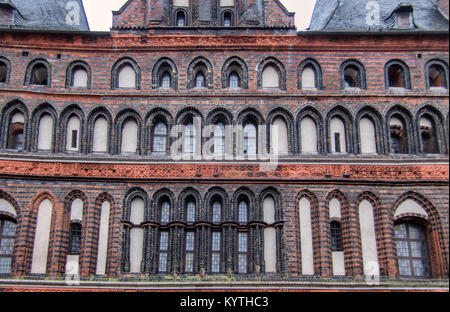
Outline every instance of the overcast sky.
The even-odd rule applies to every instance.
[[[120,10],[121,6],[128,0],[83,0],[91,31],[107,31],[110,29],[112,21],[112,11]],[[296,26],[299,31],[306,29],[309,25],[310,19],[314,8],[315,0],[280,0],[290,12],[296,12]]]

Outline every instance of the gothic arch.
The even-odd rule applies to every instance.
[[[359,110],[356,115],[355,123],[355,131],[354,135],[356,139],[356,143],[355,150],[356,153],[361,154],[361,145],[360,124],[362,118],[367,118],[372,121],[375,129],[375,138],[377,153],[380,154],[384,154],[385,152],[384,148],[385,146],[384,122],[382,114],[376,108],[372,106],[366,105]]]
[[[178,90],[178,70],[175,62],[171,58],[165,57],[161,57],[155,64],[152,71],[152,83],[153,89],[157,89],[162,87],[161,84],[162,75],[168,71],[170,75],[170,88],[174,90]]]
[[[298,89],[302,90],[302,74],[304,69],[308,67],[312,67],[314,71],[315,75],[315,88],[320,90],[324,88],[323,85],[323,76],[322,69],[320,65],[314,58],[308,57],[299,64],[297,71],[297,80],[298,78],[297,85]]]
[[[263,87],[263,83],[262,79],[263,73],[267,66],[273,66],[276,70],[278,74],[279,80],[279,89],[282,90],[286,90],[286,84],[287,86],[286,77],[286,71],[285,67],[282,62],[275,57],[271,56],[266,58],[257,66],[257,85],[259,90]]]
[[[199,56],[190,62],[187,73],[187,89],[193,89],[195,86],[195,78],[198,70],[200,70],[200,66],[205,66],[203,74],[205,75],[205,88],[209,89],[213,89],[213,78],[214,80],[213,66],[211,61],[205,57]]]
[[[29,147],[30,147],[30,151],[34,152],[38,152],[38,143],[39,125],[41,117],[45,114],[50,115],[53,123],[53,131],[51,135],[52,139],[51,140],[51,147],[52,145],[51,151],[54,152],[57,150],[57,125],[58,115],[56,110],[52,104],[46,103],[42,103],[36,107],[33,111],[31,115],[31,124],[28,128],[28,133],[26,134],[31,140]]]
[[[98,118],[104,118],[107,122],[108,129],[107,130],[108,137],[107,138],[107,153],[113,153],[112,138],[111,132],[113,128],[112,119],[112,115],[108,108],[103,106],[97,106],[89,112],[87,119],[86,130],[86,142],[85,151],[88,153],[92,153],[93,151],[95,123]]]
[[[16,113],[21,113],[24,117],[24,123],[23,127],[24,141],[24,150],[28,150],[29,140],[29,133],[28,129],[29,125],[29,112],[27,107],[22,101],[18,100],[12,100],[3,107],[1,111],[1,118],[0,125],[2,130],[1,137],[1,145],[0,145],[3,150],[8,148],[11,133],[10,132],[10,128],[12,119]]]
[[[225,89],[229,88],[229,77],[232,71],[236,71],[240,79],[240,85],[242,89],[248,89],[248,66],[244,60],[237,56],[234,56],[227,59],[224,63],[222,70],[222,88]]]
[[[58,152],[64,153],[66,150],[66,142],[68,138],[67,127],[68,121],[72,116],[76,116],[80,122],[80,129],[79,138],[80,145],[78,151],[80,153],[85,150],[85,115],[82,108],[76,104],[71,104],[64,109],[60,114],[58,123],[59,139],[59,143]]]
[[[135,89],[139,90],[141,87],[141,71],[140,67],[136,61],[133,58],[129,57],[122,57],[113,64],[111,71],[111,89],[115,90],[120,88],[119,87],[119,75],[122,68],[126,66],[131,66],[133,69],[135,73]]]

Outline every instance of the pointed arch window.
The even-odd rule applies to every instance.
[[[438,149],[437,141],[436,136],[436,131],[433,120],[427,116],[425,116],[420,119],[419,123],[420,129],[420,134],[422,146],[422,152],[428,154],[435,154],[439,152]]]
[[[247,223],[248,221],[248,205],[246,201],[245,200],[241,200],[239,203],[238,208],[238,219],[239,223]]]
[[[24,124],[25,118],[23,114],[18,112],[14,114],[12,118],[10,124],[9,131],[8,149],[10,149],[18,151],[22,151],[24,147]]]
[[[169,202],[165,201],[164,201],[161,206],[161,223],[168,223],[170,218],[170,206]]]
[[[170,88],[171,86],[171,76],[169,72],[164,72],[161,77],[161,81],[160,84],[161,88]]]
[[[187,26],[186,15],[186,13],[182,10],[178,10],[176,14],[176,25],[179,27],[183,27]]]
[[[237,72],[233,71],[229,76],[229,87],[232,89],[236,89],[241,87],[240,78]]]

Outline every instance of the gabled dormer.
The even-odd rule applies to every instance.
[[[128,0],[119,11],[113,12],[113,30],[118,30],[156,28],[169,30],[184,29],[184,30],[197,28],[233,28],[237,27],[252,28],[274,28],[295,29],[294,20],[294,13],[288,12],[284,6],[277,0]]]
[[[386,24],[392,29],[412,29],[416,28],[414,21],[413,6],[408,4],[401,3],[392,13],[386,20]]]

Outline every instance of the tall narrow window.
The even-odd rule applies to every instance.
[[[223,26],[228,27],[232,26],[232,14],[229,12],[225,12],[223,16]]]
[[[47,272],[47,268],[48,252],[50,235],[52,218],[53,206],[52,202],[48,199],[44,199],[40,204],[38,210],[36,227],[34,240],[32,261],[31,274],[44,274]]]
[[[221,269],[221,233],[219,232],[214,232],[213,231],[212,236],[211,245],[212,243],[211,250],[211,272],[214,273],[220,273]]]
[[[10,125],[9,133],[10,133],[8,144],[8,148],[14,150],[19,151],[23,150],[24,140],[24,123],[25,119],[23,114],[21,113],[15,113],[11,120]]]
[[[160,84],[161,88],[170,88],[171,86],[171,76],[169,72],[164,72],[161,77],[161,81]]]
[[[402,223],[395,225],[395,235],[399,268],[399,272],[401,276],[425,277],[430,275],[427,247],[426,234],[424,227],[419,224],[407,222],[409,223]]]
[[[195,202],[191,201],[190,200],[187,204],[186,209],[186,221],[189,222],[194,222],[195,220],[195,214],[196,206]]]
[[[35,85],[47,85],[48,83],[48,72],[47,67],[43,64],[36,64],[33,68],[31,72],[31,77],[30,84]]]
[[[69,151],[78,151],[79,149],[79,141],[80,123],[80,119],[76,116],[72,116],[69,120],[67,126],[66,150]]]
[[[215,201],[213,205],[213,216],[212,221],[215,223],[220,223],[221,221],[222,208],[222,204],[218,201]]]
[[[251,123],[248,123],[244,128],[244,155],[251,156],[255,156],[257,153],[257,133],[255,125]]]
[[[98,245],[97,260],[96,275],[104,275],[106,272],[107,263],[108,245],[108,236],[109,228],[110,210],[111,206],[110,202],[106,201],[102,203],[100,219],[99,234]]]
[[[214,152],[215,156],[223,156],[225,152],[225,127],[223,123],[219,123],[215,125],[214,140]]]
[[[283,118],[276,118],[273,122],[271,129],[271,146],[274,152],[275,150],[278,155],[287,155],[289,152],[289,146],[288,131],[286,123]]]
[[[389,66],[388,71],[389,87],[396,88],[403,88],[406,86],[405,83],[405,76],[403,67],[397,64],[392,64],[394,65]]]
[[[160,232],[159,249],[158,270],[161,274],[167,272],[168,266],[168,259],[169,239],[169,233],[167,232]]]
[[[169,222],[170,214],[170,206],[169,202],[166,201],[162,203],[161,208],[161,223],[167,223]]]
[[[306,154],[318,154],[318,144],[317,127],[315,122],[311,117],[306,117],[301,120],[301,153]]]
[[[158,122],[154,128],[153,131],[153,152],[158,153],[166,153],[167,151],[167,133],[168,133],[166,124],[163,122]]]
[[[138,125],[134,119],[128,119],[126,122],[125,120],[122,131],[122,136],[121,153],[124,154],[129,153],[133,153],[133,154],[137,152],[138,128]]]
[[[242,274],[246,274],[248,271],[248,234],[246,233],[242,233],[242,232],[238,234],[238,273]]]
[[[71,223],[70,228],[70,249],[69,253],[72,255],[79,255],[80,251],[81,243],[81,224],[77,223]]]
[[[118,88],[136,88],[136,73],[134,69],[131,65],[126,64],[122,66],[123,67],[119,70],[118,77]]]
[[[374,123],[373,124],[372,120],[366,117],[362,117],[359,123],[360,144],[361,148],[361,154],[377,154],[376,133]]]
[[[239,218],[238,219],[240,223],[244,223],[248,222],[248,205],[246,201],[243,200],[239,202],[238,210],[239,216]]]
[[[0,219],[0,274],[10,274],[11,270],[13,255],[13,251],[16,233],[16,224],[13,222],[6,219]]]
[[[332,251],[334,252],[338,252],[343,251],[342,234],[341,226],[340,222],[336,221],[332,221],[331,224],[331,233]]]
[[[429,87],[432,88],[447,88],[447,84],[445,71],[443,67],[440,65],[434,64],[429,67],[428,72],[428,77]]]
[[[38,150],[51,150],[52,146],[53,128],[53,121],[52,117],[48,114],[44,114],[40,119],[39,123],[38,142]]]
[[[95,121],[94,126],[93,145],[93,149],[92,147],[93,152],[104,153],[108,152],[107,151],[108,143],[108,122],[106,118],[102,117],[98,117]]]
[[[195,242],[195,237],[194,232],[187,232],[186,234],[185,259],[185,272],[188,273],[193,273],[194,271],[194,262]]]
[[[195,139],[196,133],[194,125],[191,121],[186,125],[185,130],[185,132],[183,148],[183,152],[189,154],[193,154],[195,150]]]
[[[240,88],[241,86],[240,82],[240,78],[238,74],[234,71],[230,73],[229,78],[229,87],[233,89]]]
[[[176,23],[178,27],[182,27],[186,26],[186,15],[184,11],[181,10],[177,12],[176,17]]]
[[[392,117],[390,121],[390,129],[391,149],[391,153],[394,154],[406,154],[407,152],[407,148],[406,133],[404,123],[399,119],[395,117]]]
[[[346,131],[344,123],[340,118],[335,117],[331,119],[330,125],[331,137],[331,152],[334,153],[345,153],[347,152],[346,147]]]

